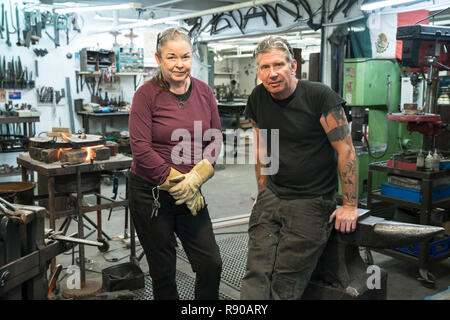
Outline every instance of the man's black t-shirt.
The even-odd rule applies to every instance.
[[[283,199],[310,198],[330,193],[337,189],[337,155],[330,143],[320,121],[321,115],[338,106],[345,104],[344,100],[327,86],[321,83],[306,81],[299,81],[293,95],[284,100],[275,100],[262,84],[256,87],[249,97],[245,111],[247,117],[254,120],[260,129],[266,129],[267,133],[265,141],[271,161],[269,165],[274,165],[274,161],[278,161],[279,167],[278,172],[268,176],[268,188],[278,196]],[[274,129],[279,129],[279,153],[271,152],[273,148],[270,131]]]

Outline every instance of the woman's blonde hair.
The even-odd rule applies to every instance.
[[[161,59],[162,55],[162,48],[168,41],[181,39],[189,43],[192,51],[191,39],[187,30],[181,27],[172,27],[166,29],[158,34],[157,38],[156,51],[157,54]],[[170,86],[168,82],[164,78],[161,68],[159,67],[155,75],[149,80],[154,84],[164,88],[165,89],[169,90]]]

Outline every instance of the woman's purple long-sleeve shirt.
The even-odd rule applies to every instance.
[[[167,179],[171,167],[183,173],[189,172],[195,164],[205,158],[214,165],[219,154],[222,143],[221,125],[216,101],[211,88],[205,83],[191,76],[192,91],[187,101],[184,102],[184,109],[178,109],[178,100],[168,91],[148,81],[138,89],[133,98],[129,121],[130,143],[133,156],[131,172],[156,185],[160,185]]]

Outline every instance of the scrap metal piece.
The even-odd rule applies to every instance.
[[[103,247],[104,243],[96,241],[89,240],[67,236],[62,236],[64,235],[57,233],[53,233],[55,234],[50,234],[48,238],[59,241],[68,242],[92,246]]]

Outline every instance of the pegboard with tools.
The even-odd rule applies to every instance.
[[[65,93],[65,89],[63,88],[59,90],[55,90],[55,89],[56,88],[43,86],[44,87],[39,87],[36,89],[37,95],[37,99],[39,104],[54,104],[58,105],[62,99],[66,97]]]
[[[33,71],[28,68],[23,66],[20,57],[14,58],[11,58],[8,62],[5,56],[0,56],[0,89],[29,89],[35,87],[35,81],[33,78]]]

